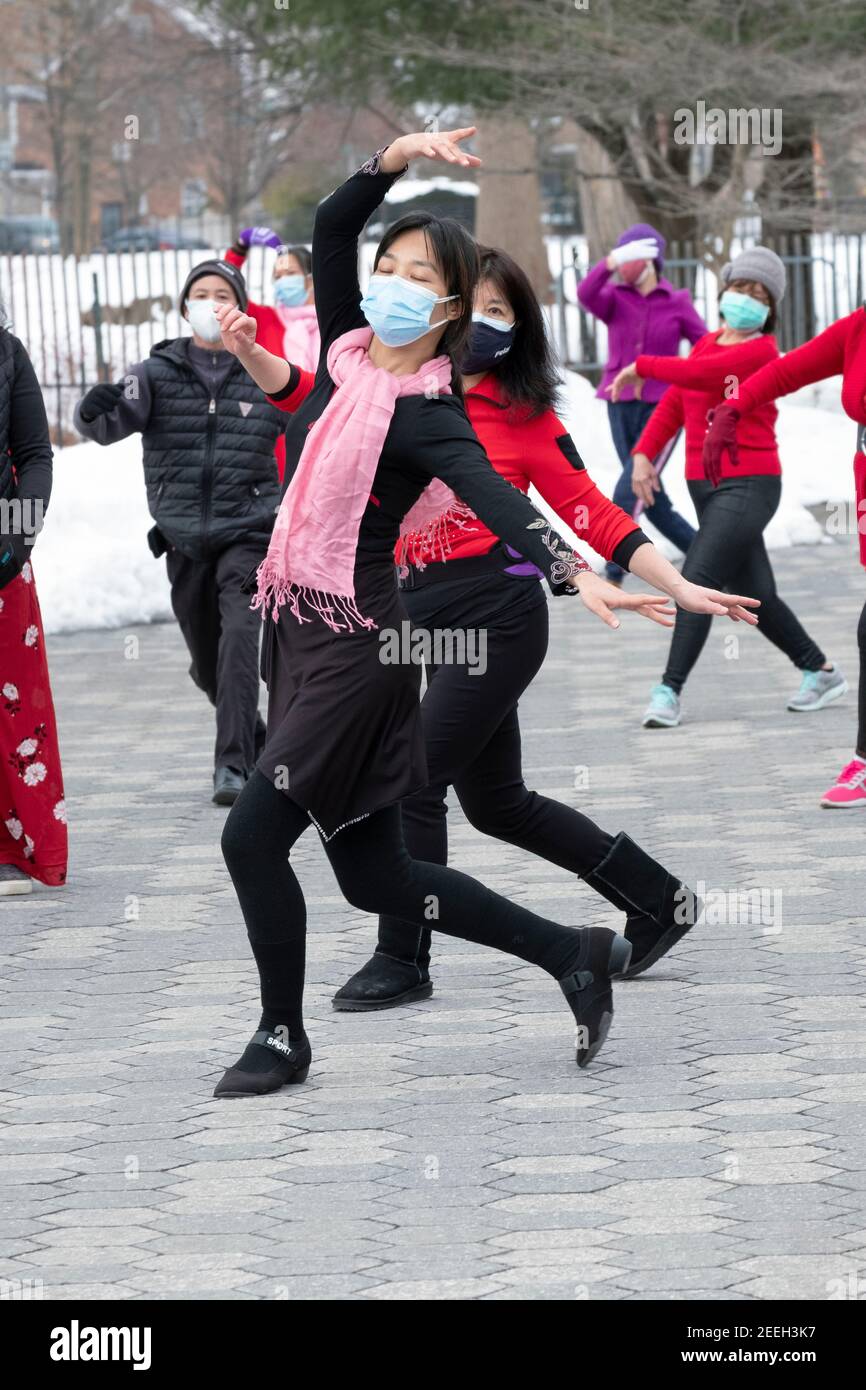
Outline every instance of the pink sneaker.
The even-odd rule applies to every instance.
[[[826,808],[845,809],[866,808],[866,762],[856,759],[843,768],[834,786],[825,793],[821,800],[821,806]]]

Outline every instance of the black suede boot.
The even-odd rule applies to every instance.
[[[631,961],[618,978],[632,979],[644,972],[669,950],[690,930],[700,916],[701,904],[694,892],[668,872],[625,833],[619,833],[608,855],[597,868],[585,876],[585,882],[627,915],[625,937],[632,945]]]
[[[429,998],[434,991],[429,975],[431,932],[391,918],[381,918],[379,940],[374,954],[358,972],[349,979],[332,999],[333,1009],[340,1011],[371,1011],[389,1008]]]

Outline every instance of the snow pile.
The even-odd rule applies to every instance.
[[[144,539],[152,523],[146,507],[139,435],[107,447],[86,443],[56,451],[54,489],[45,529],[38,542],[34,565],[47,632],[120,626],[172,617],[164,561],[153,558]],[[779,548],[801,543],[818,544],[826,537],[822,527],[805,508],[826,501],[846,501],[854,494],[851,463],[855,445],[855,425],[842,414],[813,405],[811,388],[780,402],[779,428],[785,483],[780,510],[767,532],[768,545]],[[560,411],[594,480],[610,496],[620,467],[609,435],[606,402],[595,399],[592,386],[576,373],[567,373]],[[683,476],[683,445],[681,440],[664,474],[666,486],[678,510],[693,520],[694,513]],[[675,554],[672,547],[646,526],[666,554]],[[534,498],[561,530],[565,529],[538,497]]]

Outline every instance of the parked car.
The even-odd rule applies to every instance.
[[[153,226],[119,228],[103,240],[98,249],[105,252],[126,252],[160,250],[189,250],[210,249],[202,240],[183,236],[172,230],[165,231]]]
[[[13,216],[0,219],[0,251],[11,253],[51,253],[58,252],[60,248],[58,225],[54,219],[44,217],[26,216]]]
[[[158,250],[160,246],[160,237],[157,229],[145,226],[120,228],[103,239],[99,249],[108,252],[125,252]]]

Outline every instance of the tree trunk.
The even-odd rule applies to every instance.
[[[502,115],[485,122],[477,139],[478,152],[484,163],[478,171],[479,193],[475,233],[480,243],[504,249],[521,265],[543,304],[552,301],[552,283],[541,219],[542,212],[536,136],[526,122],[517,117]]]
[[[588,265],[593,265],[607,254],[625,228],[638,220],[637,208],[621,182],[613,173],[613,164],[607,152],[591,133],[579,128],[576,133],[581,215],[588,246]]]

